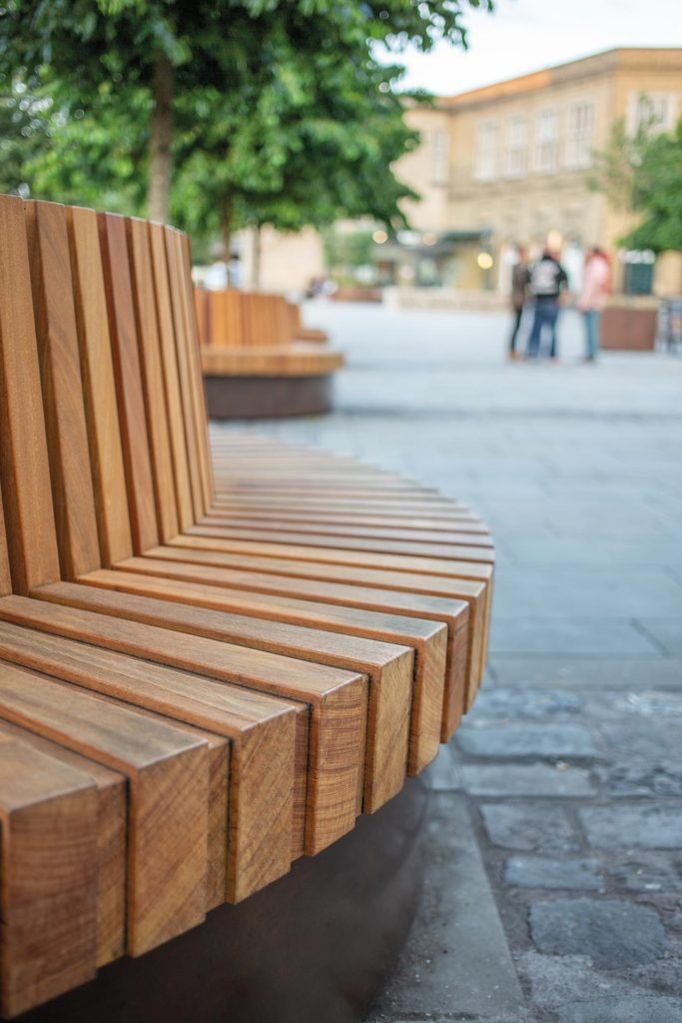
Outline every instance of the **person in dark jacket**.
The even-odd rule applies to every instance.
[[[540,260],[533,265],[530,272],[529,290],[534,302],[534,318],[528,342],[526,354],[529,359],[538,358],[543,333],[548,331],[550,335],[550,358],[554,359],[557,355],[557,337],[556,328],[560,307],[560,297],[563,290],[567,287],[568,279],[566,272],[555,253],[546,247]]]
[[[523,247],[519,246],[517,250],[518,260],[513,268],[512,273],[511,304],[514,318],[509,345],[509,358],[513,360],[519,358],[517,350],[517,342],[523,311],[525,306],[530,275],[526,251]]]

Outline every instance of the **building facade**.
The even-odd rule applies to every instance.
[[[628,216],[611,205],[606,195],[591,190],[589,182],[595,152],[606,147],[615,121],[622,119],[633,134],[641,122],[654,120],[660,130],[672,130],[682,114],[682,48],[670,49],[617,49],[441,100],[431,109],[412,109],[406,117],[422,133],[422,146],[402,160],[398,173],[424,197],[407,209],[411,222],[429,244],[418,244],[413,259],[401,252],[396,271],[404,278],[462,289],[507,290],[518,243],[536,252],[550,238],[560,249],[574,284],[578,286],[586,248],[597,243],[614,255],[618,284],[637,277],[631,267],[648,263],[651,254],[620,252],[618,240],[629,228]]]
[[[373,269],[378,283],[506,293],[519,244],[536,253],[549,238],[560,249],[574,288],[579,287],[586,248],[598,244],[614,255],[616,286],[630,290],[648,290],[636,282],[651,280],[652,254],[621,252],[618,240],[629,228],[628,216],[610,204],[607,196],[591,189],[589,183],[595,152],[606,147],[614,124],[621,118],[633,134],[642,120],[654,120],[661,130],[671,130],[682,115],[682,48],[656,49],[619,48],[454,96],[440,98],[433,106],[409,108],[405,118],[421,133],[421,145],[401,160],[396,173],[420,195],[420,200],[405,205],[412,229],[389,240],[378,230]],[[308,234],[304,242],[273,237],[263,247],[262,286],[274,289],[303,287],[306,280],[325,272],[322,247]],[[681,271],[673,263],[672,278]],[[682,279],[671,287],[682,288]]]

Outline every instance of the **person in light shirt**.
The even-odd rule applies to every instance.
[[[608,257],[603,250],[595,246],[587,254],[582,288],[577,304],[584,317],[586,344],[586,361],[592,362],[596,360],[599,349],[599,340],[600,318],[611,289],[611,269]]]

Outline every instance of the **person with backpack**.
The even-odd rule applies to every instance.
[[[527,359],[535,359],[539,356],[542,338],[545,332],[550,333],[550,359],[557,358],[557,334],[556,329],[560,306],[560,296],[568,284],[568,277],[564,268],[553,251],[546,246],[541,257],[532,267],[530,273],[529,292],[534,301],[534,316],[526,353]]]

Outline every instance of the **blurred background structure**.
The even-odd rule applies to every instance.
[[[412,302],[462,304],[446,291],[485,292],[507,298],[519,243],[537,255],[549,237],[561,251],[574,290],[579,291],[587,248],[594,244],[619,255],[615,263],[615,288],[628,294],[676,294],[682,290],[682,256],[672,253],[656,262],[652,250],[622,246],[621,240],[638,220],[626,199],[599,187],[600,153],[608,151],[620,126],[630,139],[647,130],[652,134],[673,132],[682,113],[682,49],[616,49],[449,97],[439,97],[432,106],[408,106],[406,121],[420,133],[421,144],[398,163],[397,174],[421,196],[404,204],[411,226],[390,236],[377,225],[343,223],[332,230],[338,236],[327,242],[313,232],[289,239],[270,231],[262,239],[263,285],[277,289],[299,288],[302,267],[311,278],[335,271],[366,284],[401,287],[404,301],[409,288],[438,289],[438,294],[408,296]]]

